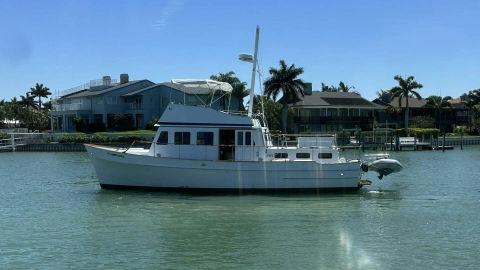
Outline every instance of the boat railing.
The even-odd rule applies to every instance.
[[[313,133],[309,134],[270,134],[274,146],[287,147],[302,147],[301,139],[305,142],[309,141],[310,142],[308,146],[304,145],[307,147],[316,147],[320,146],[327,147],[336,147],[336,135],[331,133]],[[321,138],[333,138],[328,146],[323,143],[326,141]]]

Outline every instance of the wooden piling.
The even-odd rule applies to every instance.
[[[461,134],[461,140],[460,147],[461,145],[461,150],[463,150],[463,142],[464,144],[463,139],[463,131]]]
[[[442,148],[442,152],[446,151],[445,150],[446,135],[446,133],[444,133],[443,136]]]

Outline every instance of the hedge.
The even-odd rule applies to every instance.
[[[433,136],[435,137],[440,135],[440,131],[439,129],[431,128],[409,128],[409,136],[414,136],[418,137],[427,136]],[[399,136],[407,136],[407,133],[405,128],[401,128],[403,129],[397,129],[396,131]]]
[[[98,135],[75,134],[63,134],[58,140],[58,142],[63,143],[130,143],[136,141],[145,141],[145,138],[136,136],[123,136],[113,137]]]

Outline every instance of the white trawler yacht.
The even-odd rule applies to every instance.
[[[361,175],[369,169],[378,172],[380,177],[402,169],[401,164],[396,160],[381,158],[369,163],[364,163],[359,160],[348,160],[339,156],[339,150],[335,143],[335,137],[298,137],[295,145],[274,145],[268,128],[263,118],[254,116],[250,105],[248,116],[215,110],[207,106],[191,106],[171,103],[166,108],[157,125],[158,129],[149,149],[137,148],[121,149],[92,145],[85,145],[90,155],[102,188],[154,188],[168,190],[307,190],[334,189],[357,189],[362,186]],[[187,80],[171,82],[187,88],[193,86],[198,88],[219,90],[228,93],[233,89],[229,84],[207,80],[201,81]],[[253,60],[252,85],[254,85],[258,33],[258,29]],[[253,100],[253,87],[251,87],[250,100]]]

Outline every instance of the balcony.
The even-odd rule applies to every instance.
[[[71,111],[86,110],[90,110],[90,106],[84,104],[78,103],[74,103],[76,104],[53,104],[53,111]]]
[[[141,103],[129,103],[128,105],[128,109],[131,110],[143,110],[143,104]]]
[[[333,123],[331,122],[338,123],[373,123],[374,119],[373,117],[367,116],[295,116],[294,118],[294,122],[297,123],[303,124],[316,123]]]

